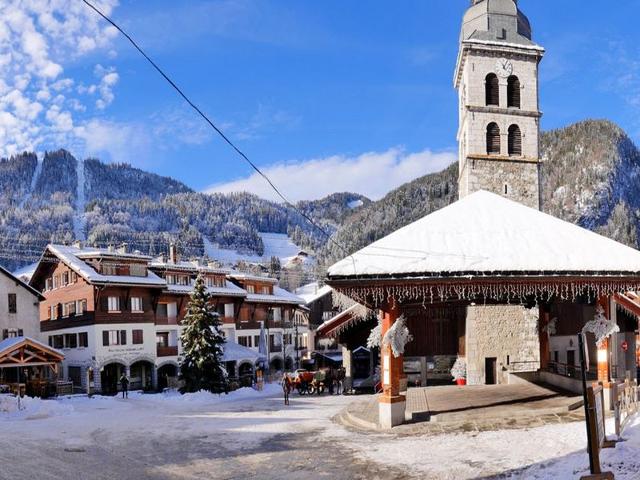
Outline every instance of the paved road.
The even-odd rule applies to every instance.
[[[120,479],[242,479],[251,478],[274,479],[409,479],[402,471],[361,460],[349,448],[326,436],[327,429],[335,428],[329,418],[340,410],[348,400],[343,397],[294,398],[291,406],[285,409],[277,398],[212,407],[186,405],[182,408],[165,408],[157,402],[148,402],[142,397],[128,402],[119,400],[101,401],[106,405],[75,405],[71,415],[43,419],[23,420],[0,424],[0,479]]]

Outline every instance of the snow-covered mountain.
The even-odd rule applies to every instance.
[[[0,264],[12,269],[37,260],[47,242],[71,242],[78,238],[97,245],[126,243],[144,253],[157,254],[165,252],[171,241],[177,242],[185,256],[219,255],[219,260],[244,259],[268,262],[271,256],[277,256],[282,266],[296,257],[300,250],[313,251],[324,244],[324,236],[305,221],[294,209],[247,194],[211,195],[195,192],[181,182],[137,169],[127,164],[105,164],[96,159],[78,160],[65,150],[46,153],[41,159],[31,152],[0,160]],[[331,234],[338,229],[346,215],[371,202],[358,194],[342,193],[312,202],[301,202],[299,207],[312,216]]]

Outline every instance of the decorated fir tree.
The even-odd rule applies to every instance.
[[[180,379],[184,381],[183,393],[204,390],[219,393],[226,389],[227,374],[222,361],[224,338],[220,330],[221,322],[219,316],[212,308],[210,301],[210,296],[206,288],[204,279],[200,274],[196,280],[194,288],[189,300],[187,313],[183,322],[184,327],[181,336],[183,351],[183,359],[180,366]]]

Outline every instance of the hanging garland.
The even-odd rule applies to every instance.
[[[435,302],[450,301],[472,301],[482,298],[489,300],[504,301],[508,303],[524,303],[532,297],[541,303],[555,298],[564,301],[575,301],[578,297],[586,295],[592,300],[622,292],[640,290],[640,282],[627,280],[622,277],[618,280],[610,279],[597,280],[593,279],[563,281],[559,278],[556,282],[551,278],[543,280],[534,280],[523,282],[510,282],[507,278],[503,281],[485,281],[471,277],[465,277],[454,283],[450,279],[445,283],[433,283],[394,285],[374,285],[334,286],[334,290],[353,301],[375,309],[394,300],[400,303],[421,300],[424,307]]]

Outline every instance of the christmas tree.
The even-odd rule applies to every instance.
[[[189,300],[187,313],[184,319],[181,337],[183,349],[183,359],[180,366],[180,379],[184,381],[183,393],[204,390],[219,393],[226,390],[227,375],[222,361],[224,338],[221,332],[221,322],[219,316],[212,308],[210,301],[210,296],[206,288],[204,278],[200,274],[196,280],[194,288]]]

